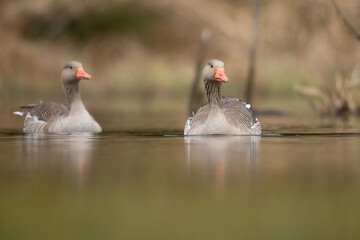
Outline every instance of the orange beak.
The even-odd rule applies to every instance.
[[[91,74],[90,76],[89,74],[85,72],[83,68],[78,68],[77,75],[76,73],[76,78],[80,80],[84,79],[89,80],[91,78]]]
[[[229,82],[229,80],[226,75],[224,71],[224,68],[217,68],[216,71],[216,73],[214,77],[215,77],[217,81],[221,82],[225,82],[225,83]]]

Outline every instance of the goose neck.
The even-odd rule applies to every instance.
[[[221,96],[221,83],[216,81],[205,81],[205,89],[207,97],[209,103],[210,109],[213,108],[213,109],[216,108],[222,109]]]
[[[79,87],[79,83],[78,82],[74,82],[76,83],[63,84],[63,87],[65,95],[69,103],[71,104],[75,102],[81,101],[81,96]]]

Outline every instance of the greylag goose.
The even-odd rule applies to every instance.
[[[88,132],[97,133],[102,131],[100,126],[87,111],[81,99],[79,85],[80,80],[88,80],[92,77],[85,72],[80,62],[71,61],[66,63],[63,69],[61,77],[62,79],[62,86],[69,104],[66,105],[52,102],[41,102],[37,104],[31,104],[20,107],[25,110],[21,112],[19,111],[13,113],[16,115],[21,115],[24,119],[24,133],[47,133],[60,134],[78,132]]]
[[[253,135],[257,135],[261,134],[261,127],[260,123],[251,110],[250,105],[236,98],[229,98],[225,97],[221,98],[221,90],[222,82],[226,83],[229,81],[224,71],[224,64],[221,60],[213,59],[208,62],[203,71],[203,77],[204,85],[208,101],[208,104],[200,108],[195,115],[187,120],[184,130],[184,135],[220,134]]]

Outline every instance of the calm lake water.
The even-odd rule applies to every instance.
[[[111,131],[109,125],[101,135],[38,136],[22,134],[20,130],[3,129],[0,135],[0,239],[7,239],[156,239],[334,239],[360,239],[360,123],[357,119],[346,123],[342,121],[317,121],[277,118],[262,119],[265,136],[208,136],[182,137],[182,130],[149,129],[145,130]]]

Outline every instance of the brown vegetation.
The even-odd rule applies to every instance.
[[[232,87],[224,87],[224,94],[243,98],[243,93],[238,89],[245,89],[245,81],[252,31],[252,6],[249,1],[204,1],[176,1],[124,0],[120,1],[108,0],[97,2],[87,0],[77,1],[37,0],[31,1],[19,0],[17,1],[0,1],[0,89],[2,102],[11,103],[11,108],[24,103],[27,97],[33,101],[46,100],[51,97],[62,100],[62,92],[55,86],[59,86],[59,75],[63,64],[70,59],[80,60],[94,77],[92,82],[83,86],[87,94],[108,107],[126,110],[126,104],[134,99],[147,104],[156,103],[164,106],[175,103],[181,113],[185,115],[188,104],[188,97],[199,45],[199,35],[204,26],[213,32],[206,58],[218,58],[224,60]],[[338,72],[344,75],[349,74],[360,61],[360,45],[335,11],[330,0],[304,0],[306,1],[269,0],[263,1],[259,45],[259,49],[256,88],[254,95],[254,104],[263,108],[292,109],[302,109],[302,99],[293,93],[293,84],[324,81],[324,85]],[[360,2],[356,0],[346,0],[338,2],[359,30]],[[107,104],[110,97],[112,105]]]
[[[330,82],[330,84],[321,88],[322,87],[317,86],[295,85],[294,89],[301,94],[306,97],[315,113],[322,115],[329,115],[342,116],[346,117],[352,114],[356,113],[360,113],[360,99],[354,99],[360,94],[358,94],[360,83],[360,73],[359,69],[355,69],[352,73],[350,77],[345,78],[339,74],[336,74],[334,81]]]

